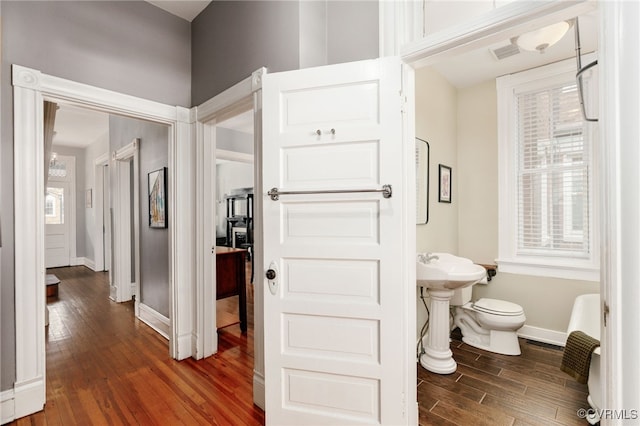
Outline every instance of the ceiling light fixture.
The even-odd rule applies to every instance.
[[[543,53],[549,47],[560,41],[572,25],[567,20],[535,30],[525,33],[512,39],[512,43],[517,44],[518,47],[524,50],[531,51],[536,51]]]

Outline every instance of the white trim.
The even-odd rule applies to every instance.
[[[264,411],[265,409],[265,394],[266,390],[265,385],[264,375],[254,369],[253,380],[253,401],[255,405],[259,407]]]
[[[0,392],[0,424],[4,425],[5,424],[15,420],[15,409],[14,390],[12,389]]]
[[[515,1],[497,8],[474,19],[463,22],[401,46],[400,53],[404,61],[415,67],[420,67],[430,65],[440,60],[506,40],[530,30],[544,25],[569,19],[594,10],[597,6],[595,1],[589,0],[568,1],[556,0],[541,0],[537,1]],[[410,20],[406,25],[415,25]],[[409,15],[407,19],[413,19]]]
[[[254,403],[264,409],[266,388],[264,382],[265,367],[264,356],[264,279],[264,237],[263,214],[263,204],[264,198],[261,194],[257,194],[254,189],[254,239],[253,246],[254,304],[254,384],[259,384],[253,388],[253,397]],[[263,188],[262,164],[263,160],[263,152],[262,137],[263,133],[262,112],[262,90],[258,90],[253,93],[254,135],[254,188]]]
[[[71,258],[70,261],[71,266],[84,266],[94,271],[96,271],[95,267],[96,269],[95,263],[93,260],[86,257],[74,257],[76,258]]]
[[[195,330],[195,318],[198,313],[194,289],[196,266],[196,259],[194,251],[197,237],[195,224],[196,196],[196,150],[194,124],[195,110],[176,106],[177,123],[169,139],[169,168],[168,185],[169,213],[168,217],[170,257],[169,269],[171,288],[170,311],[171,329],[174,337],[170,342],[171,356],[179,360],[198,356],[192,350],[193,346],[191,337]]]
[[[94,161],[94,183],[95,187],[94,206],[94,217],[95,221],[94,232],[94,249],[95,265],[93,269],[96,271],[105,271],[104,252],[105,232],[107,228],[104,222],[105,211],[109,211],[109,206],[104,204],[104,167],[109,165],[109,153],[105,152],[99,156]]]
[[[113,231],[114,239],[114,257],[113,261],[115,273],[114,280],[111,284],[111,293],[114,289],[116,294],[110,294],[111,298],[118,302],[129,301],[133,295],[140,295],[140,234],[139,161],[140,139],[134,138],[132,142],[122,147],[113,153],[112,158],[114,162],[116,181],[113,186],[114,216],[114,227]],[[131,257],[132,253],[134,258],[135,284],[131,280]],[[135,314],[139,315],[138,307],[140,296],[135,299]],[[134,236],[132,248],[130,241],[132,231]],[[131,227],[131,216],[133,210],[133,231]],[[133,175],[130,170],[130,162],[133,162]],[[133,184],[133,197],[131,193],[131,184]],[[130,204],[133,198],[133,205]]]
[[[44,241],[45,237],[43,160],[44,154],[43,129],[43,98],[40,92],[31,89],[15,86],[14,91],[14,193],[15,297],[16,377],[14,390],[20,388],[22,384],[35,383],[41,384],[41,390],[35,393],[33,401],[34,412],[41,410],[45,402],[45,389],[44,385],[45,369],[45,294],[43,290],[45,286]],[[34,75],[22,72],[21,80],[37,79]]]
[[[215,125],[218,121],[248,110],[253,110],[254,122],[254,188],[262,188],[261,176],[262,172],[262,125],[261,118],[262,110],[261,95],[262,77],[267,72],[266,68],[259,68],[249,77],[195,108],[196,124],[196,192],[197,196],[196,221],[196,249],[195,258],[197,267],[196,278],[196,305],[195,331],[191,337],[194,356],[198,359],[210,356],[217,351],[218,338],[216,325],[215,238],[215,215],[209,214],[216,211],[215,198],[215,159],[220,151],[216,151]],[[263,319],[263,309],[262,280],[256,278],[254,294],[254,378],[253,399],[255,404],[261,407],[265,407]],[[260,195],[254,198],[254,275],[258,277],[262,276],[263,253],[262,248],[262,204]]]
[[[44,187],[43,101],[48,100],[86,107],[96,110],[165,124],[169,126],[169,148],[170,190],[182,190],[168,199],[169,209],[173,214],[171,235],[180,230],[180,243],[173,245],[176,238],[170,239],[170,295],[173,313],[179,312],[181,317],[193,317],[192,284],[192,261],[183,251],[177,260],[175,252],[196,243],[193,229],[191,214],[194,204],[182,204],[178,213],[176,203],[185,201],[179,193],[191,195],[193,188],[193,163],[190,158],[176,158],[174,151],[193,146],[188,137],[190,122],[183,120],[182,109],[44,74],[39,71],[13,64],[12,69],[12,81],[14,88],[14,217],[16,360],[16,389],[27,384],[40,387],[37,392],[29,392],[32,396],[29,406],[38,412],[45,403],[45,339],[44,330],[45,294],[43,290],[45,279],[44,256]],[[191,355],[191,345],[184,346],[184,340],[177,337],[192,334],[191,322],[176,323],[176,315],[171,318],[172,325],[170,339],[171,356],[185,358]],[[179,261],[186,264],[175,267]]]
[[[16,382],[14,386],[14,402],[15,418],[20,418],[38,411],[41,411],[44,407],[44,395],[42,395],[45,389],[44,375],[42,377],[20,383]]]
[[[496,85],[498,104],[498,148],[499,234],[499,258],[497,262],[501,271],[517,274],[590,281],[599,281],[599,248],[598,244],[599,234],[596,224],[598,201],[593,183],[596,159],[593,148],[594,138],[588,134],[589,142],[592,146],[590,156],[589,198],[591,203],[589,210],[589,227],[590,233],[589,250],[589,258],[572,258],[568,255],[560,256],[550,256],[518,254],[516,237],[518,225],[517,217],[517,185],[516,156],[517,144],[513,143],[514,128],[516,119],[514,95],[524,91],[537,90],[541,88],[574,80],[576,71],[575,60],[569,59],[540,67],[501,77],[496,80]],[[594,60],[596,55],[585,55],[585,62]]]
[[[196,320],[193,346],[196,359],[208,357],[217,351],[217,340],[216,317],[215,246],[216,240],[215,223],[216,217],[210,213],[216,211],[215,194],[215,160],[217,155],[215,126],[217,122],[237,114],[254,108],[253,94],[261,88],[262,77],[266,72],[266,68],[260,68],[250,76],[195,108],[196,124],[196,189],[198,203],[196,211],[196,262],[197,266],[196,289]],[[237,159],[243,157],[235,153],[230,155]],[[254,216],[259,216],[254,205]],[[254,130],[254,140],[258,137]],[[253,234],[258,234],[257,229]]]
[[[564,347],[567,339],[567,333],[528,325],[525,325],[517,331],[519,337],[535,341],[554,345]]]
[[[139,314],[138,318],[157,332],[163,337],[168,340],[170,331],[170,320],[165,316],[161,314],[154,309],[143,303],[138,303]]]
[[[254,160],[253,154],[252,154],[220,149],[216,149],[216,159],[226,160],[230,161],[234,161],[253,164]]]
[[[603,397],[602,406],[608,409],[619,410],[639,407],[638,383],[640,383],[640,365],[637,361],[640,357],[640,311],[637,306],[640,295],[640,270],[638,262],[640,255],[640,207],[638,189],[640,181],[638,141],[640,137],[640,85],[638,79],[640,72],[640,33],[637,23],[640,18],[640,4],[636,2],[612,2],[604,1],[600,3],[600,59],[599,63],[600,87],[599,121],[601,140],[599,146],[601,202],[600,212],[602,268],[601,303],[609,308],[606,325],[601,328],[602,346],[602,385]],[[603,426],[617,423],[606,416],[600,421]]]

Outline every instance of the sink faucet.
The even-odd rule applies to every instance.
[[[428,261],[435,260],[439,260],[439,256],[436,255],[432,253],[426,253],[426,260]]]
[[[428,263],[433,260],[438,260],[439,258],[438,256],[432,253],[419,253],[418,256],[418,260],[422,263]]]

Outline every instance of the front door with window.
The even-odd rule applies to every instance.
[[[47,268],[66,266],[70,266],[69,221],[69,185],[65,182],[50,182],[46,189],[45,200],[45,223],[46,227],[45,262]]]
[[[71,258],[75,256],[74,233],[73,191],[75,190],[75,158],[71,157],[53,154],[49,166],[45,197],[45,264],[47,268],[67,266],[71,265]]]
[[[352,424],[408,424],[415,408],[415,360],[411,349],[415,328],[415,288],[409,288],[406,258],[410,241],[407,224],[414,230],[415,213],[407,199],[416,189],[408,187],[403,179],[414,153],[413,139],[403,139],[402,88],[402,67],[397,57],[368,61],[265,75],[263,82],[263,187],[265,283],[264,292],[266,414],[267,424],[289,425]],[[265,194],[275,187],[281,195],[270,197]],[[388,184],[392,194],[382,191]]]

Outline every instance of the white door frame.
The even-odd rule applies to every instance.
[[[514,2],[494,10],[464,26],[457,26],[423,38],[416,37],[414,29],[415,20],[404,2],[382,6],[380,10],[381,55],[400,54],[405,62],[417,68],[435,63],[439,59],[452,56],[520,34],[526,28],[531,29],[574,17],[598,7],[600,11],[600,48],[599,55],[600,95],[599,118],[601,125],[601,137],[606,143],[599,144],[601,204],[600,208],[601,304],[610,308],[606,328],[601,318],[603,349],[602,366],[604,373],[602,387],[604,407],[609,410],[624,410],[627,415],[638,406],[637,384],[640,380],[640,368],[637,363],[640,352],[640,334],[637,328],[640,317],[637,304],[640,297],[637,285],[624,285],[638,282],[640,275],[637,262],[640,252],[637,233],[627,231],[640,228],[637,187],[639,180],[637,169],[638,152],[637,147],[640,131],[637,114],[640,109],[638,84],[640,35],[636,25],[640,10],[635,2],[594,2],[585,0],[576,2],[555,1],[525,2]],[[612,419],[602,418],[602,424],[611,424]],[[621,181],[623,174],[627,179],[625,185]]]
[[[196,172],[197,214],[196,221],[197,249],[196,253],[197,271],[196,309],[197,315],[195,328],[197,337],[195,342],[194,357],[198,359],[207,357],[217,352],[215,243],[216,239],[216,223],[215,174],[216,146],[215,133],[216,123],[224,119],[248,110],[253,110],[254,116],[254,188],[261,188],[261,145],[262,141],[261,114],[261,82],[263,74],[267,72],[266,68],[260,68],[247,78],[195,108],[196,112],[196,133],[197,159]],[[262,322],[263,317],[262,298],[262,280],[256,280],[254,294],[254,376],[253,381],[254,403],[264,409],[264,356]],[[254,200],[254,274],[261,277],[262,253],[262,241],[261,204],[260,197],[256,196]]]
[[[114,258],[112,259],[114,266],[113,280],[110,284],[113,294],[109,296],[118,303],[130,300],[133,295],[138,296],[135,300],[135,315],[139,318],[140,290],[140,210],[139,148],[140,139],[135,138],[132,142],[112,153],[114,173],[116,178],[113,186],[114,216]],[[135,281],[131,282],[131,274],[132,266],[134,267]],[[133,185],[133,207],[131,203],[131,189]],[[131,215],[133,211],[133,229],[131,229]],[[131,265],[131,257],[132,253],[135,265]],[[131,163],[133,163],[133,175],[131,175]],[[133,231],[133,248],[131,242],[131,235]]]
[[[65,212],[66,220],[68,220],[68,235],[69,241],[68,246],[69,250],[68,254],[69,258],[69,265],[75,266],[84,263],[77,260],[76,256],[77,252],[76,239],[77,232],[76,227],[77,220],[76,219],[76,157],[74,156],[60,154],[56,156],[60,161],[64,161],[67,165],[67,176],[64,178],[49,178],[47,184],[50,182],[66,182],[69,186],[69,194],[67,194],[69,203],[67,206],[67,212]]]
[[[108,227],[104,220],[105,212],[109,212],[110,207],[108,203],[105,205],[104,201],[105,193],[104,189],[105,185],[109,183],[109,179],[104,178],[105,166],[109,165],[109,154],[105,153],[94,159],[94,170],[95,194],[93,202],[95,209],[94,213],[95,215],[94,239],[94,258],[95,256],[94,267],[94,271],[104,271],[106,267],[105,262],[105,256],[110,256],[110,253],[105,253],[105,240],[110,237],[110,233],[107,233]]]
[[[178,230],[193,229],[194,193],[194,147],[191,130],[192,121],[189,109],[159,103],[67,80],[14,64],[12,70],[14,117],[14,189],[15,307],[16,337],[16,380],[14,386],[15,419],[42,410],[45,402],[45,327],[44,323],[45,301],[44,232],[44,177],[43,102],[47,100],[81,106],[97,110],[165,124],[169,126],[169,165],[170,169],[168,189],[170,195],[168,203],[170,222],[169,266],[170,278],[170,353],[173,358],[182,359],[192,356],[193,323],[192,316],[194,267],[191,262],[195,237],[192,232],[178,232]]]

